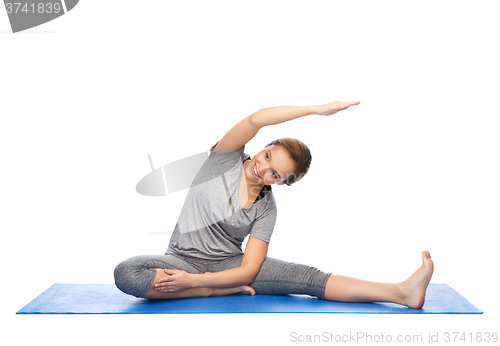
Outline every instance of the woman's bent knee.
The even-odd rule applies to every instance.
[[[156,276],[156,269],[147,266],[148,257],[144,256],[136,256],[126,260],[117,265],[114,271],[115,284],[122,292],[139,298],[143,296],[154,280]]]

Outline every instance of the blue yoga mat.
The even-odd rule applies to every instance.
[[[481,314],[482,312],[470,303],[461,295],[446,284],[430,284],[427,291],[425,306],[421,309],[411,309],[394,303],[343,303],[320,300],[316,298],[302,295],[237,295],[218,297],[177,299],[178,300],[154,300],[140,299],[124,294],[111,284],[55,284],[19,311],[18,314],[147,314],[192,314],[215,313],[343,313],[398,314]]]

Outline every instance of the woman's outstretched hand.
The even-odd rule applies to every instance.
[[[334,102],[319,106],[317,106],[317,114],[324,116],[327,116],[332,115],[342,110],[344,110],[352,106],[360,104],[360,101],[357,101],[345,102],[336,101]]]
[[[178,292],[185,289],[190,288],[192,284],[191,275],[193,275],[181,270],[165,269],[164,268],[164,272],[169,276],[159,279],[158,283],[154,286],[156,291],[165,292]]]

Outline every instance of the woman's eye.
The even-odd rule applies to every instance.
[[[276,178],[277,178],[277,176],[275,172],[272,172],[273,177]]]
[[[266,152],[265,158],[266,156],[266,161],[268,158],[268,154]]]

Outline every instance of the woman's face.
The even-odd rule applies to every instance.
[[[265,185],[269,185],[277,183],[280,185],[286,180],[289,174],[294,174],[294,163],[285,149],[280,145],[272,145],[265,148],[254,156],[247,165],[245,169],[246,178],[253,184],[262,186]]]

